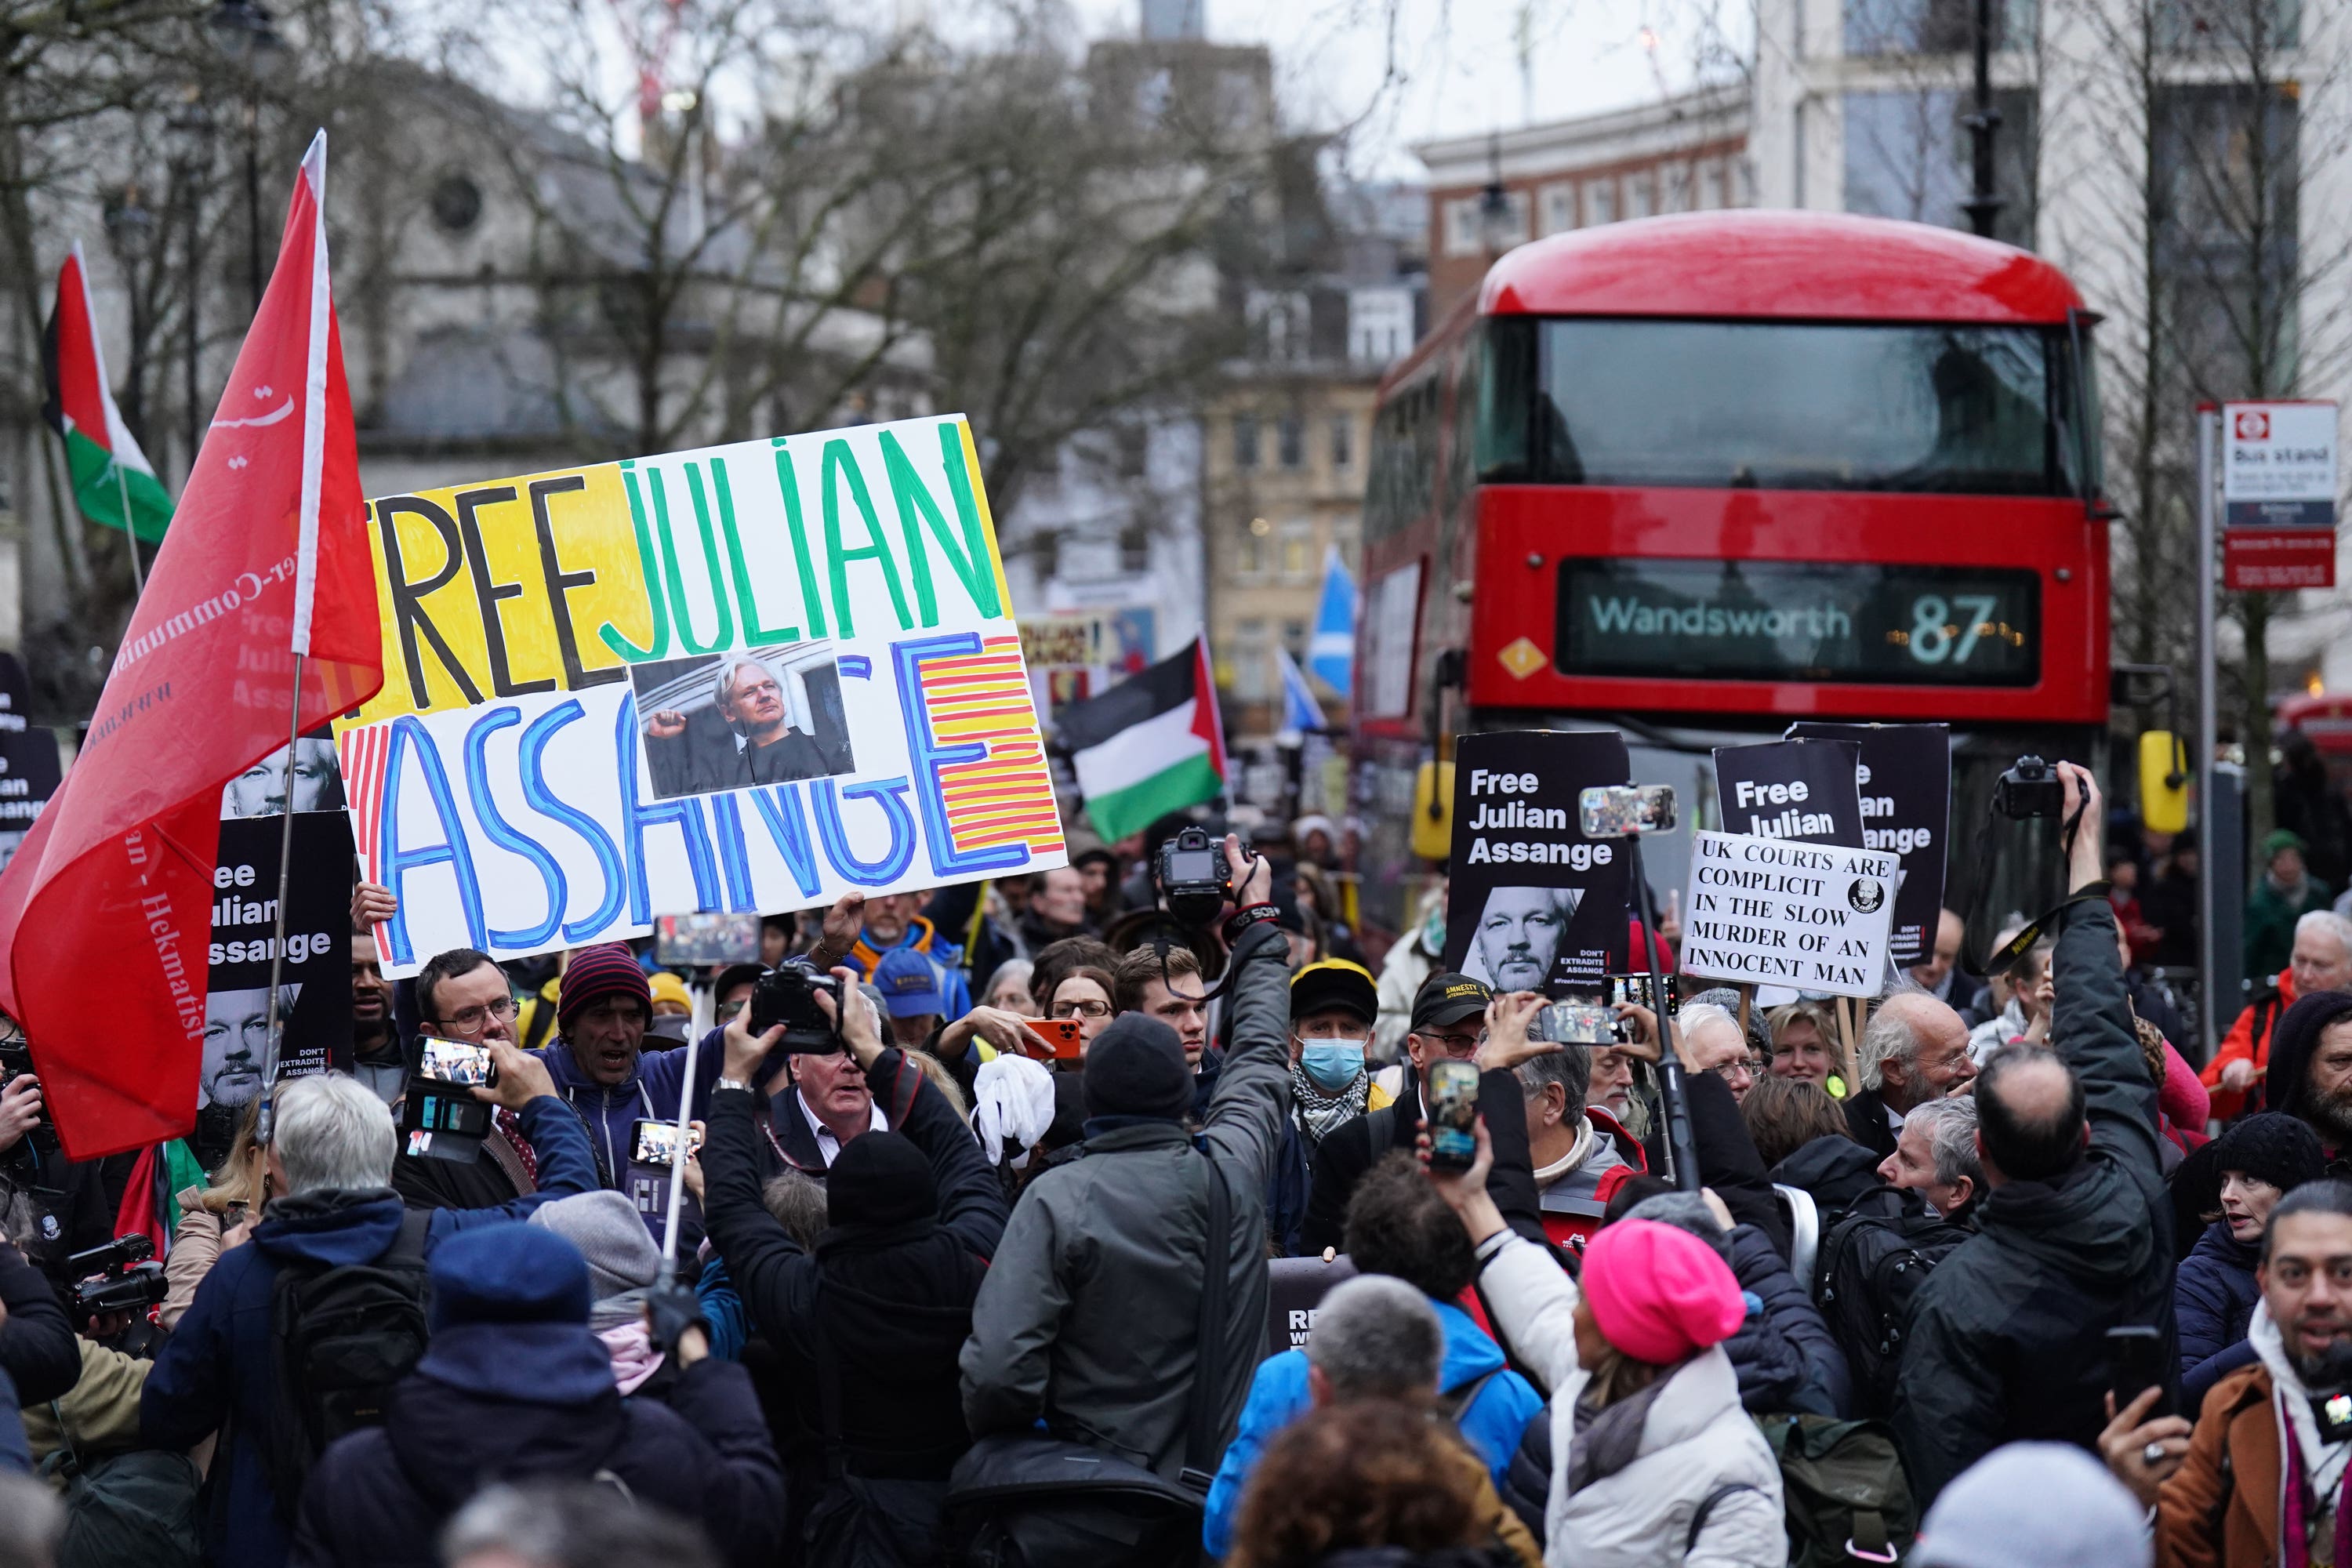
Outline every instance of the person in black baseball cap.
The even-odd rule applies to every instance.
[[[1312,1252],[1340,1244],[1348,1201],[1359,1178],[1392,1148],[1412,1151],[1420,1128],[1428,1065],[1442,1058],[1474,1058],[1486,1037],[1484,1018],[1494,994],[1486,984],[1460,973],[1442,972],[1429,976],[1415,995],[1405,1046],[1411,1067],[1400,1084],[1395,1103],[1341,1123],[1327,1131],[1318,1146],[1307,1218],[1299,1238],[1304,1249]]]

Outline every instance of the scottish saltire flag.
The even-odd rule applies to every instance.
[[[1280,730],[1302,732],[1324,729],[1326,721],[1322,710],[1300,668],[1286,647],[1276,647],[1283,692],[1284,714]]]
[[[161,542],[173,510],[173,502],[119,412],[110,393],[80,247],[77,242],[61,271],[54,310],[44,329],[43,353],[47,396],[43,415],[66,445],[74,494],[84,515],[101,524],[125,528],[149,542]]]
[[[1344,700],[1351,696],[1357,605],[1356,586],[1340,558],[1337,543],[1327,545],[1326,569],[1316,623],[1308,649],[1307,668]]]

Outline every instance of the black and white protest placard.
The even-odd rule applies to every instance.
[[[1598,989],[1607,974],[1624,971],[1630,946],[1628,857],[1620,839],[1586,839],[1580,827],[1579,796],[1586,787],[1630,783],[1631,763],[1622,738],[1614,731],[1503,731],[1458,738],[1444,964],[1504,991],[1535,991],[1553,995]]]
[[[1939,723],[1857,724],[1801,721],[1789,728],[1790,737],[1853,741],[1860,746],[1859,783],[1864,847],[1895,853],[1902,863],[1889,941],[1889,958],[1899,968],[1924,963],[1932,954],[1947,876],[1946,837],[1949,825],[1951,773],[1948,727]]]
[[[1880,994],[1887,970],[1886,948],[1899,858],[1889,852],[1701,830],[1693,835],[1693,861],[1679,968],[1686,975],[1868,998]]]
[[[1303,1350],[1311,1333],[1322,1298],[1339,1284],[1356,1277],[1357,1271],[1350,1259],[1342,1254],[1328,1262],[1319,1257],[1274,1258],[1268,1263],[1269,1356],[1288,1350]]]
[[[1859,746],[1851,741],[1785,740],[1716,748],[1713,754],[1725,830],[1736,834],[1860,847],[1865,843],[1857,781]]]
[[[239,1108],[259,1094],[268,1049],[268,1015],[276,923],[282,817],[222,821],[215,868],[206,1000],[206,1024],[197,1106]],[[349,911],[352,847],[349,818],[342,811],[296,814],[279,1012],[282,1043],[278,1058],[280,1079],[351,1066],[353,1043]]]
[[[26,716],[29,697],[29,681],[22,663],[14,654],[0,651],[0,868],[5,868],[61,782],[58,745],[54,731],[29,723]]]

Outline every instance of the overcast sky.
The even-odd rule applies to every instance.
[[[1419,178],[1423,171],[1408,149],[1427,138],[1511,128],[1529,119],[1547,121],[1643,103],[1689,83],[1705,0],[1206,0],[1208,34],[1214,42],[1264,43],[1272,49],[1286,119],[1297,130],[1355,127],[1348,163],[1360,174]],[[1134,35],[1139,29],[1139,0],[1071,0],[1093,35]],[[1524,26],[1531,70],[1522,73],[1520,39]]]

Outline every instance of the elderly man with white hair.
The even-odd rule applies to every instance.
[[[645,717],[649,761],[667,793],[707,793],[830,775],[846,769],[847,759],[830,756],[816,738],[793,725],[791,707],[777,672],[762,660],[745,653],[731,653],[720,658],[715,670],[712,709],[732,734],[703,733],[684,710],[660,709]]]
[[[1862,1033],[1856,1067],[1862,1089],[1844,1103],[1853,1137],[1883,1160],[1895,1152],[1905,1118],[1915,1107],[1958,1092],[1975,1079],[1979,1068],[1969,1053],[1969,1031],[1955,1009],[1923,992],[1898,993],[1879,1005]]]
[[[157,1354],[141,1400],[141,1435],[145,1447],[185,1450],[226,1426],[230,1435],[214,1462],[213,1480],[226,1502],[211,1513],[207,1546],[211,1560],[275,1568],[289,1557],[288,1519],[295,1500],[276,1495],[285,1453],[309,1450],[305,1434],[285,1430],[290,1413],[305,1409],[318,1391],[279,1389],[283,1343],[276,1328],[282,1278],[307,1281],[338,1267],[373,1266],[388,1278],[413,1278],[419,1304],[416,1338],[422,1346],[423,1259],[436,1244],[465,1228],[525,1218],[542,1203],[598,1189],[595,1166],[582,1121],[555,1095],[547,1067],[507,1041],[489,1041],[498,1087],[470,1090],[475,1098],[514,1110],[538,1161],[538,1191],[493,1209],[408,1211],[389,1184],[400,1138],[385,1103],[355,1079],[333,1073],[297,1079],[278,1089],[267,1164],[272,1198],[258,1223],[232,1233],[176,1329]]]
[[[2211,1115],[2225,1121],[2259,1104],[2251,1092],[2264,1079],[2277,1022],[2299,998],[2322,992],[2352,990],[2352,921],[2328,910],[2310,910],[2296,920],[2288,967],[2276,973],[2273,985],[2241,1012],[2218,1050],[2200,1073],[2200,1079],[2211,1092]],[[2267,1103],[2276,1109],[2275,1095]]]

